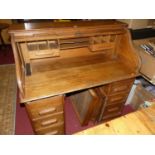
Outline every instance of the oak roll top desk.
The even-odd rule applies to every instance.
[[[107,117],[107,118],[121,109],[132,85],[133,80],[137,75],[139,70],[140,62],[139,58],[133,48],[129,32],[126,24],[112,20],[100,21],[82,21],[47,23],[34,23],[16,24],[11,26],[9,32],[11,36],[11,41],[14,54],[16,68],[17,82],[20,94],[20,102],[25,104],[35,133],[40,134],[64,134],[64,111],[63,107],[65,95],[71,93],[76,94],[71,96],[76,100],[74,106],[80,119],[82,117],[81,123],[86,124],[90,118],[101,120]],[[86,107],[83,97],[89,98],[90,95],[92,95],[90,99],[95,102],[86,101],[93,104]],[[84,108],[86,115],[81,113],[80,108]]]

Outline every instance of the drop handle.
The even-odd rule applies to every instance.
[[[112,112],[118,110],[118,107],[113,108],[109,109],[108,108],[108,112]]]
[[[52,108],[50,108],[39,111],[39,115],[43,115],[55,112],[56,110],[56,108],[54,107]]]
[[[114,91],[122,91],[128,89],[128,86],[122,86],[115,88]]]
[[[45,126],[53,124],[57,122],[57,119],[50,119],[52,120],[48,120],[41,123],[42,126]]]
[[[119,96],[121,97],[117,97],[111,98],[111,102],[113,102],[121,100],[125,99],[124,98],[124,96]]]
[[[58,134],[58,131],[57,130],[44,134],[47,135],[54,135]]]
[[[80,36],[82,35],[81,32],[75,32],[75,36],[79,37]]]

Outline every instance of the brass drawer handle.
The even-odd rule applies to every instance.
[[[125,98],[125,96],[120,96],[122,97],[116,97],[111,99],[111,102],[117,101],[121,100]]]
[[[114,89],[115,92],[120,91],[122,91],[128,89],[128,86],[123,86],[115,88]]]
[[[56,129],[55,131],[49,132],[44,135],[54,135],[58,134],[58,131]]]
[[[118,110],[118,107],[115,107],[111,109],[108,109],[108,112],[112,112]]]
[[[79,37],[80,36],[83,34],[80,32],[75,32],[75,36]]]
[[[44,115],[50,113],[52,113],[56,111],[56,108],[55,107],[51,108],[45,109],[41,111],[39,111],[39,115]]]
[[[57,122],[57,119],[50,119],[52,120],[48,120],[41,123],[42,126],[45,126],[53,124]]]

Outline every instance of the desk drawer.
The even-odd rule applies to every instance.
[[[111,118],[116,116],[121,115],[122,110],[124,103],[119,103],[121,104],[116,104],[108,105],[106,106],[103,113],[102,118],[103,119]]]
[[[108,84],[104,86],[101,87],[101,88],[105,93],[106,95],[118,93],[123,92],[129,92],[133,84],[134,80],[133,78],[131,79],[129,79],[120,81],[114,82],[110,84]]]
[[[63,111],[55,114],[49,115],[48,115],[44,117],[37,119],[33,119],[32,122],[33,120],[33,125],[35,129],[41,128],[44,127],[48,127],[55,124],[60,123],[64,121],[64,115]]]
[[[57,96],[53,97],[44,99],[41,99],[36,101],[30,102],[26,104],[26,108],[30,118],[33,120],[33,119],[40,118],[46,116],[50,114],[53,114],[63,111],[63,106],[64,100],[63,96]]]
[[[42,136],[42,134],[51,135],[63,135],[64,133],[64,122],[60,122],[62,123],[58,123],[47,127],[43,127],[35,130],[35,131],[37,134],[41,134]]]
[[[125,103],[126,100],[128,96],[128,93],[118,93],[120,94],[116,94],[109,96],[108,95],[107,104],[108,105],[114,104]]]

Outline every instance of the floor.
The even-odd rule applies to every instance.
[[[12,50],[10,45],[6,45],[8,46],[2,48],[0,45],[0,65],[5,64],[10,64],[14,63],[14,59]]]
[[[15,134],[18,135],[33,135],[34,133],[27,114],[24,105],[20,104],[19,103],[19,98],[18,94],[20,93],[17,93],[17,99],[16,116],[16,121]],[[74,133],[85,129],[93,126],[97,124],[93,124],[93,122],[89,122],[89,123],[87,126],[83,127],[82,128],[79,122],[78,118],[77,118],[72,106],[71,102],[70,102],[69,98],[66,98],[65,101],[65,117],[66,127],[65,125],[66,134],[69,135]],[[8,45],[5,49],[1,50],[0,51],[0,65],[3,64],[9,64],[14,63],[13,54],[11,47],[11,46]],[[133,109],[128,105],[127,107],[126,105],[123,111],[122,115],[124,115],[133,111]]]

